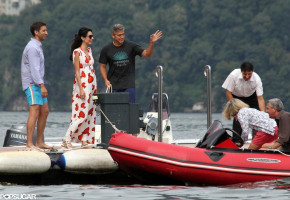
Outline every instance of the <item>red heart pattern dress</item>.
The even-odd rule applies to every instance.
[[[70,125],[66,133],[64,140],[74,142],[79,142],[84,141],[90,144],[94,144],[95,136],[96,111],[96,106],[93,102],[92,95],[97,92],[97,84],[96,80],[95,71],[93,67],[94,61],[92,54],[91,48],[88,46],[88,52],[89,56],[88,58],[81,48],[75,49],[73,53],[73,61],[77,52],[79,55],[79,61],[80,59],[79,67],[80,71],[81,85],[85,92],[86,96],[85,100],[80,98],[80,92],[76,77],[75,77],[74,81],[72,97],[72,114],[71,118]]]

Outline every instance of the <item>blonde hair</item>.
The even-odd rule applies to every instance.
[[[229,120],[236,115],[239,111],[241,109],[245,107],[249,107],[249,105],[238,99],[237,99],[234,98],[227,102],[227,103],[224,108],[223,113],[222,113],[225,119]]]

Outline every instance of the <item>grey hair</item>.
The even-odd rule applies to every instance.
[[[268,102],[271,108],[277,108],[275,109],[279,112],[284,109],[284,106],[281,100],[277,98],[273,98],[273,99],[268,100]]]
[[[121,24],[115,24],[112,28],[111,33],[115,35],[117,31],[124,30],[125,30],[125,27]]]

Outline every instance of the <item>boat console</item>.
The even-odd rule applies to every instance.
[[[233,134],[240,138],[241,142],[241,146],[243,145],[243,141],[240,137],[240,135],[233,130],[228,128],[223,128],[223,126],[221,122],[219,120],[215,120],[211,126],[210,126],[205,135],[197,144],[196,147],[201,148],[211,148],[215,146],[215,147],[228,148],[232,148],[237,149],[238,147],[232,140],[232,138],[227,131],[229,131]]]

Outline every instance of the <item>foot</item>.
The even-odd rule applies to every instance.
[[[83,142],[82,143],[81,148],[84,149],[91,149],[92,147],[92,145],[87,144],[89,143]]]
[[[35,146],[41,149],[51,149],[54,147],[52,146],[47,145],[45,143],[39,144],[38,144]]]
[[[36,146],[32,144],[33,145],[28,145],[27,143],[26,147],[27,149],[36,148]]]
[[[26,151],[43,151],[41,149],[33,145],[29,145],[31,146],[26,146],[25,152]]]
[[[67,141],[63,140],[62,143],[61,147],[62,146],[64,148],[68,149],[72,149],[72,145],[70,141]]]

